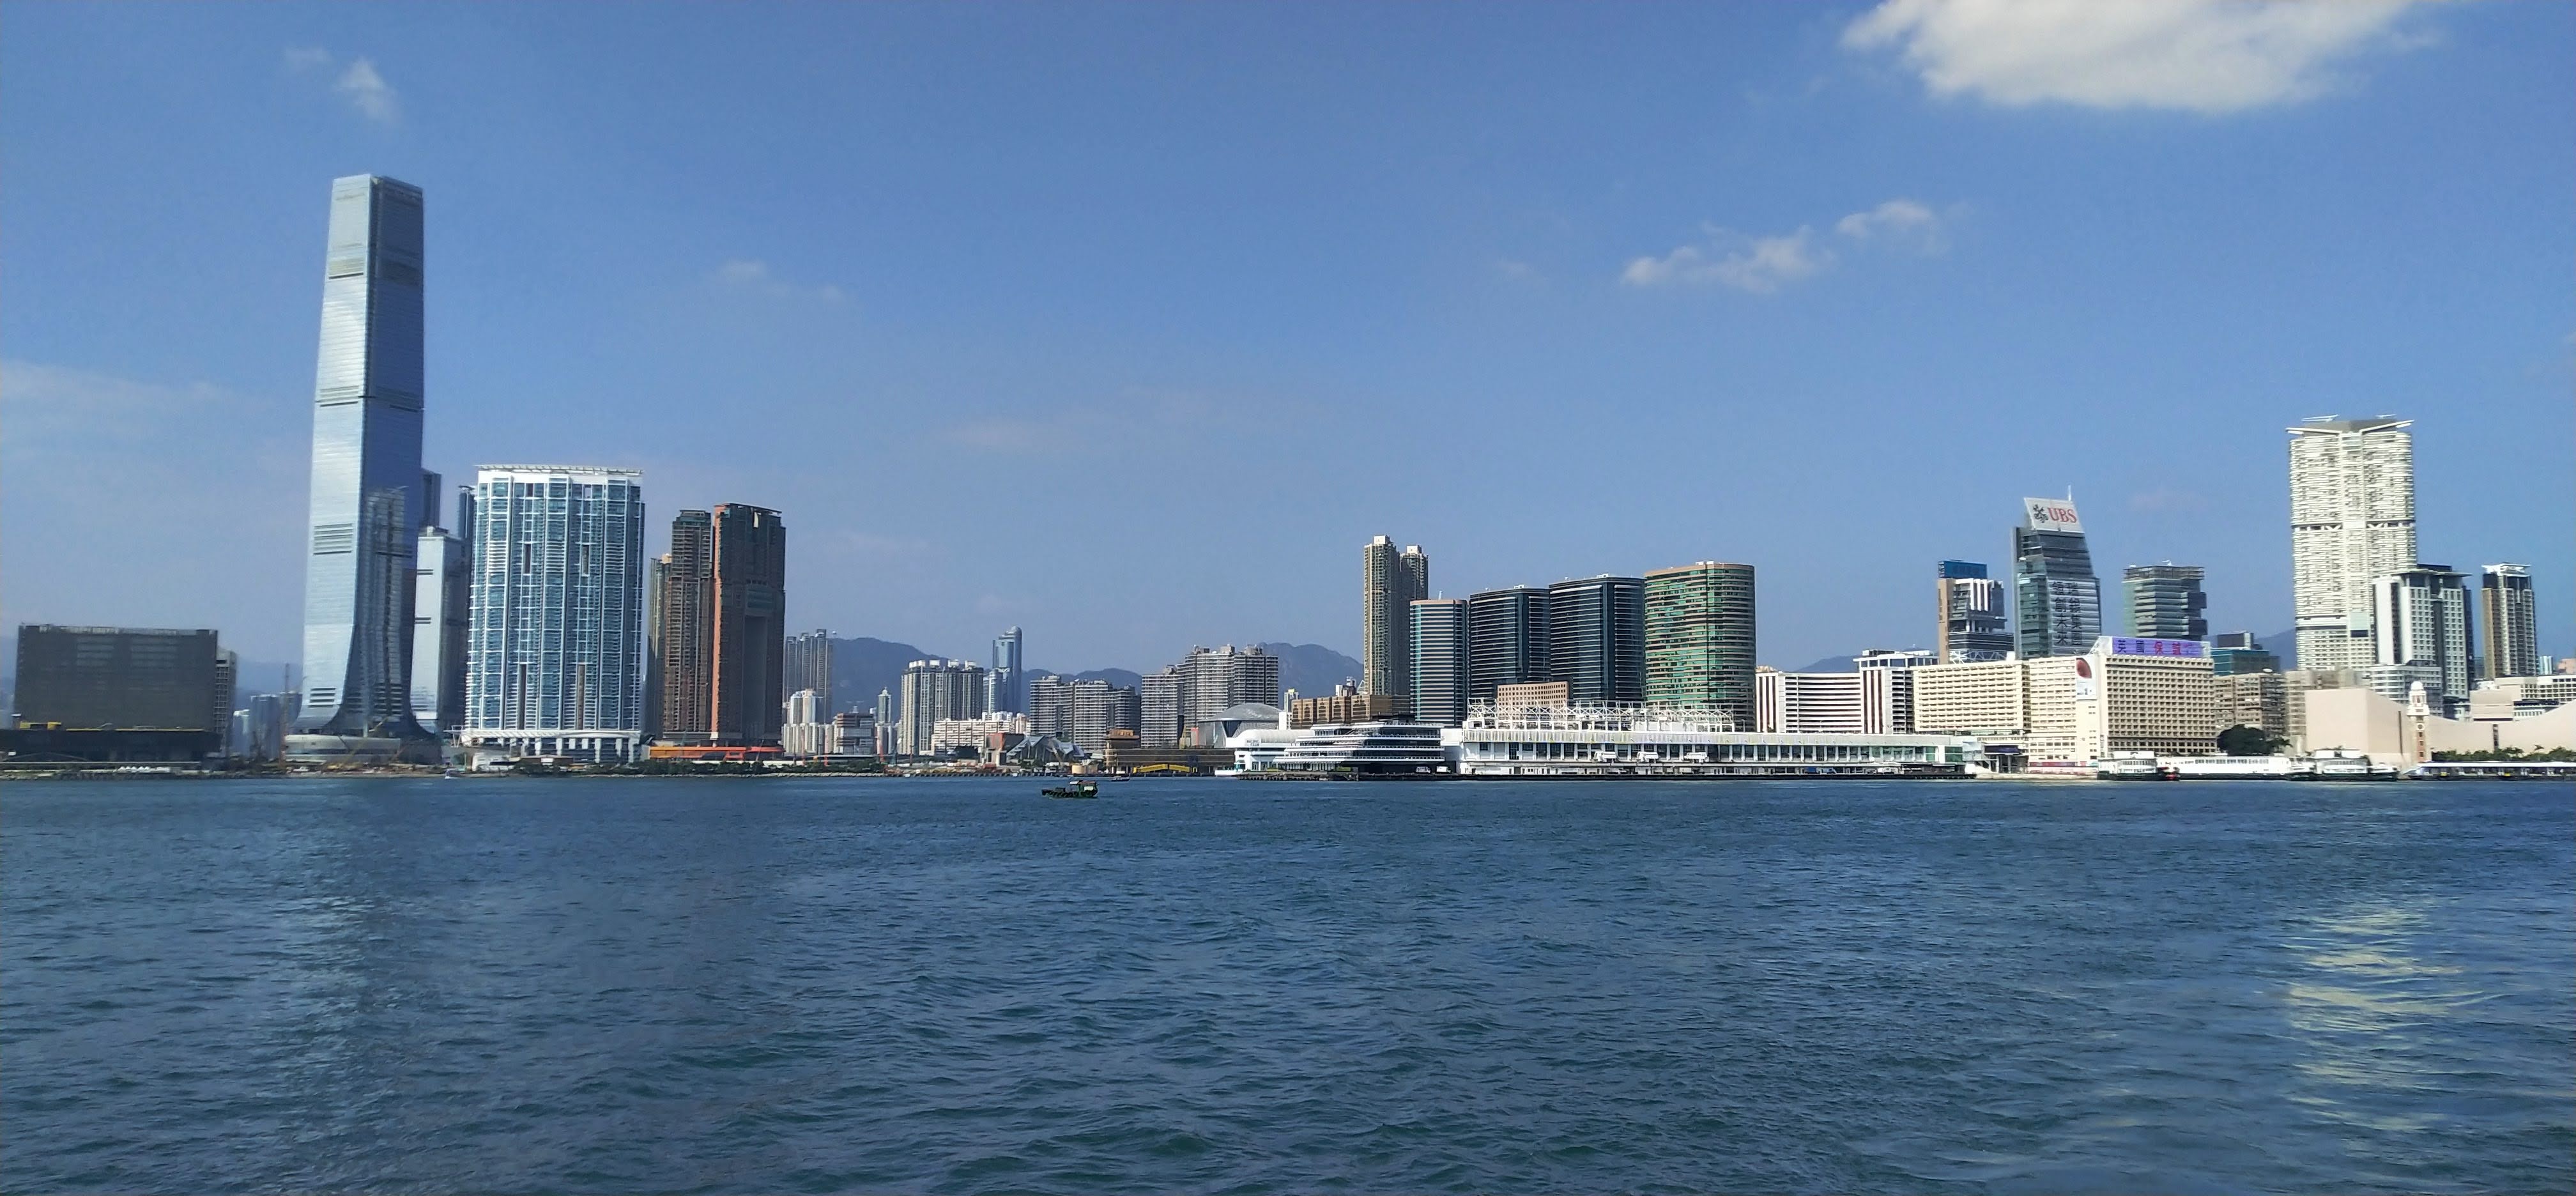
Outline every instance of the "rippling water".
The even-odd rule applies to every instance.
[[[1806,783],[1338,785],[1133,781],[1090,803],[1041,801],[1028,781],[635,780],[8,784],[0,793],[0,1185],[10,1190],[1422,1190],[2567,1191],[2576,1186],[2576,794],[2556,785]]]

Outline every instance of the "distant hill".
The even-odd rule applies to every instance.
[[[900,680],[906,666],[912,661],[939,656],[912,645],[864,637],[840,638],[832,638],[832,704],[835,711],[855,709],[873,710],[880,690],[901,694]]]
[[[1062,675],[1077,681],[1100,680],[1121,688],[1135,688],[1139,682],[1140,674],[1130,670],[1115,668],[1103,668]],[[1033,675],[1047,670],[1032,670]]]
[[[1283,690],[1293,690],[1304,696],[1329,695],[1336,685],[1346,680],[1356,681],[1361,671],[1361,662],[1322,645],[1266,642],[1257,645],[1260,649],[1281,659],[1281,683]]]

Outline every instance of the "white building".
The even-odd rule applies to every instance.
[[[2289,428],[2290,486],[2298,665],[2307,670],[2350,668],[2377,662],[2371,582],[2414,566],[2417,560],[2415,496],[2410,421],[2383,416],[2352,421],[2323,417]]]
[[[1937,651],[1873,649],[1853,659],[1861,681],[1862,732],[1866,734],[1906,733],[1914,731],[1914,669],[1941,663]]]
[[[1843,775],[1961,775],[1982,750],[1976,739],[1960,735],[1740,732],[1723,712],[1699,708],[1644,705],[1499,706],[1477,701],[1457,733],[1457,771],[1466,777],[1585,777],[1589,776],[1684,777]]]
[[[1864,729],[1862,678],[1858,673],[1795,673],[1759,667],[1755,677],[1757,730],[1767,733],[1804,734],[1860,734]]]
[[[2103,637],[2085,655],[1933,666],[1913,670],[1916,731],[1958,733],[2011,743],[2034,761],[2088,766],[2114,752],[2148,752],[2164,756],[2213,753],[2221,715],[2205,645],[2198,641]]]
[[[910,756],[930,753],[935,729],[940,721],[972,719],[985,713],[984,702],[987,691],[984,667],[967,661],[932,658],[910,662],[901,679],[901,709],[895,748],[900,754]]]
[[[792,758],[808,758],[834,754],[835,745],[827,698],[816,689],[801,689],[787,697],[781,735],[782,754]]]
[[[981,754],[990,735],[998,733],[1027,736],[1030,726],[1028,716],[1019,714],[991,714],[968,719],[943,719],[936,723],[929,740],[929,755],[946,755],[962,747]]]
[[[2438,565],[2418,564],[2372,581],[2376,665],[2423,663],[2434,666],[2438,673],[2433,692],[2437,711],[2446,712],[2467,698],[2471,685],[2469,597],[2464,574]]]
[[[569,759],[598,764],[640,759],[643,734],[645,512],[638,471],[554,466],[492,466],[477,474],[475,535],[471,550],[472,596],[463,741],[481,764],[522,757]]]

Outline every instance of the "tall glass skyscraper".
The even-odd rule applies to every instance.
[[[1469,599],[1469,697],[1471,701],[1494,701],[1499,686],[1550,680],[1548,620],[1549,592],[1544,588],[1520,586],[1475,593]]]
[[[990,711],[1027,714],[1027,678],[1023,666],[1023,631],[1014,625],[995,638],[992,645],[992,658],[987,680],[990,691],[986,705]]]
[[[2089,654],[2102,631],[2100,591],[2079,517],[2071,499],[2024,498],[2024,523],[2014,530],[2014,577],[2018,650],[2023,659]]]
[[[414,563],[417,528],[434,521],[422,467],[424,203],[419,189],[391,179],[360,174],[333,183],[316,382],[303,657],[305,686],[296,730],[311,734],[416,738],[408,676],[413,637]]]
[[[2168,564],[2126,567],[2123,578],[2130,635],[2135,637],[2206,641],[2209,637],[2202,567]]]
[[[1567,682],[1569,701],[1583,703],[1636,704],[1644,700],[1645,664],[1644,582],[1641,578],[1605,576],[1556,582],[1548,588],[1549,679]]]
[[[465,744],[478,750],[516,756],[570,757],[593,762],[622,762],[638,758],[643,736],[645,517],[639,474],[629,470],[499,466],[480,470],[471,556],[473,595],[467,666]]]
[[[1756,585],[1753,565],[1701,561],[1693,565],[1650,571],[1643,579],[1645,702],[1727,711],[1739,730],[1756,726]]]

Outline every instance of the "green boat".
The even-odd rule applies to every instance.
[[[1087,781],[1077,781],[1061,787],[1049,787],[1042,790],[1043,796],[1050,798],[1079,799],[1097,799],[1097,784]]]

